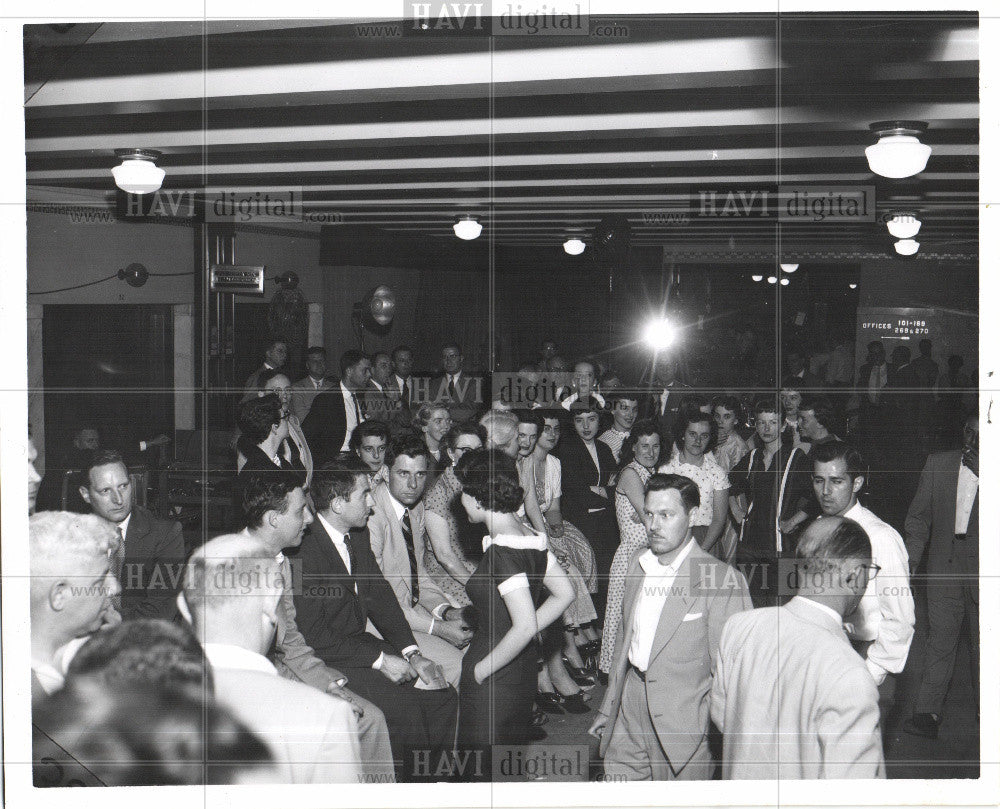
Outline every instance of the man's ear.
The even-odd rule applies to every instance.
[[[186,623],[193,626],[193,619],[188,605],[182,591],[176,595],[176,603],[179,613]]]
[[[275,528],[279,517],[279,513],[275,510],[268,510],[264,516],[264,520],[271,528]]]
[[[62,578],[52,583],[49,592],[49,605],[53,611],[62,611],[67,605],[71,597],[71,591],[68,582]]]
[[[860,475],[854,479],[853,484],[853,493],[856,494],[863,488],[865,481],[865,476]]]
[[[91,504],[91,498],[88,486],[85,486],[82,485],[77,488],[81,497],[87,504]]]

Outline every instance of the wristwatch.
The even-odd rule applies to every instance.
[[[419,649],[415,649],[403,655],[404,659],[409,663],[415,656],[419,656],[421,653]]]

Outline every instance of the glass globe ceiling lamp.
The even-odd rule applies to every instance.
[[[886,223],[888,231],[893,238],[906,240],[911,239],[918,234],[921,226],[921,221],[913,213],[896,213]]]
[[[572,236],[563,243],[563,248],[566,253],[573,256],[579,255],[583,253],[586,247],[586,243],[576,236]]]
[[[912,239],[904,239],[896,242],[894,246],[897,253],[904,256],[911,256],[917,253],[920,246],[919,242]]]
[[[121,165],[114,167],[112,172],[116,185],[124,191],[134,194],[145,194],[157,191],[161,186],[166,172],[157,166],[156,162],[162,154],[158,151],[149,149],[119,149],[115,151],[116,157],[123,159]]]
[[[919,121],[882,121],[871,124],[870,128],[878,137],[878,141],[864,150],[872,172],[880,176],[895,179],[910,177],[924,170],[932,150],[930,146],[920,142],[919,136],[927,130],[927,123]]]
[[[453,228],[456,236],[463,240],[473,240],[479,237],[482,231],[482,226],[476,217],[470,216],[465,216],[454,223]]]

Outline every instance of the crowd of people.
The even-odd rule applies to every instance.
[[[292,381],[284,343],[274,341],[247,383],[238,408],[234,464],[237,521],[226,534],[186,543],[179,524],[137,504],[125,456],[93,446],[78,458],[81,511],[38,511],[30,519],[32,693],[36,784],[302,783],[491,780],[496,747],[543,742],[549,714],[590,712],[605,775],[625,780],[672,780],[885,777],[881,730],[917,624],[910,578],[927,555],[928,650],[909,733],[936,738],[964,620],[969,620],[973,670],[978,666],[978,418],[974,403],[941,387],[929,342],[913,363],[874,344],[858,374],[848,385],[813,375],[804,352],[789,351],[779,391],[707,391],[686,385],[675,355],[659,356],[646,383],[630,386],[594,359],[567,366],[552,341],[505,386],[466,372],[461,346],[445,344],[437,377],[415,377],[410,347],[370,356],[348,349],[331,377],[323,347],[307,349],[305,377]],[[875,511],[902,433],[916,452],[960,430],[962,446],[929,453],[902,519]],[[553,380],[550,397],[534,395]]]

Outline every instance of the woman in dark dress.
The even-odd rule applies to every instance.
[[[455,471],[463,488],[462,502],[471,522],[484,524],[488,532],[483,541],[484,555],[466,585],[467,594],[479,614],[479,625],[464,657],[460,691],[458,751],[483,751],[482,768],[475,768],[488,780],[492,772],[489,754],[492,745],[524,744],[528,738],[536,689],[539,651],[536,635],[560,617],[574,598],[572,584],[547,547],[547,537],[532,530],[516,515],[524,496],[513,460],[498,451],[478,450],[465,453]],[[543,589],[550,594],[543,602]]]
[[[238,421],[240,432],[237,448],[245,460],[239,466],[239,471],[267,471],[280,470],[299,474],[305,482],[306,471],[295,446],[289,439],[289,429],[286,415],[283,411],[279,397],[273,393],[257,398],[249,399],[241,405]]]

